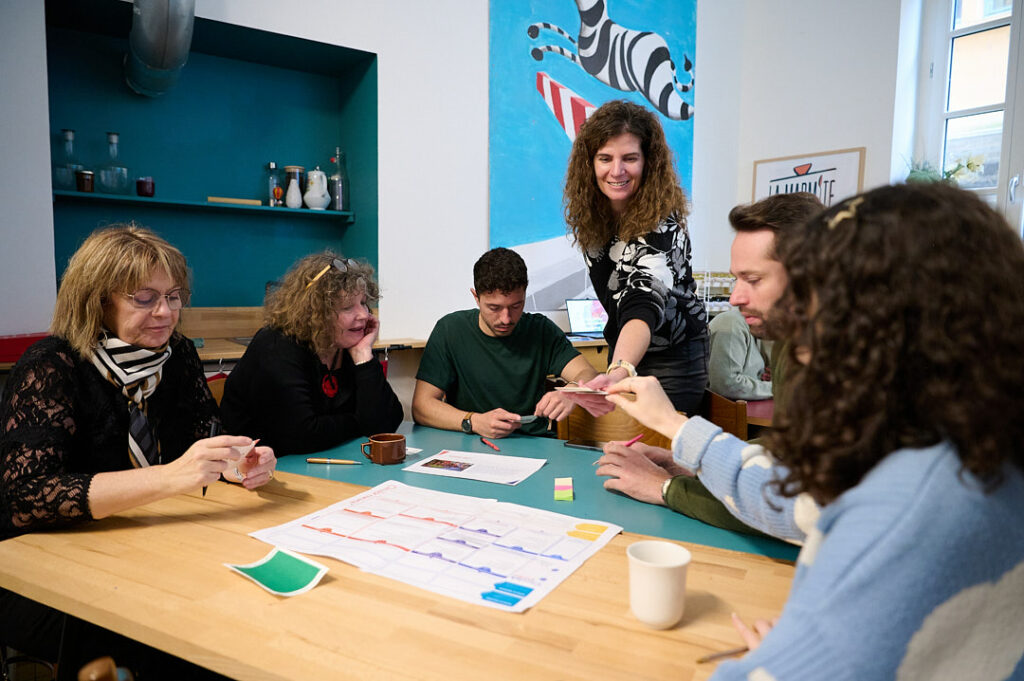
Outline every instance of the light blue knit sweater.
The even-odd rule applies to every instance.
[[[737,661],[722,662],[713,677],[714,681],[734,680],[763,681],[911,679],[993,681],[1024,678],[1024,474],[1007,465],[1004,483],[987,495],[973,475],[960,472],[960,462],[950,444],[946,443],[923,449],[906,449],[891,453],[856,486],[825,507],[806,533],[791,591],[777,626],[765,639],[760,648]],[[803,514],[799,502],[767,495],[782,511],[771,510],[761,490],[773,474],[764,450],[726,435],[702,418],[688,420],[673,442],[673,454],[679,464],[698,471],[703,482],[747,523],[798,540],[802,534],[795,519]]]

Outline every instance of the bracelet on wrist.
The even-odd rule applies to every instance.
[[[608,374],[617,369],[624,369],[627,373],[628,377],[637,377],[637,372],[635,366],[629,362],[621,359],[619,359],[609,365],[605,373]]]
[[[674,478],[670,477],[665,479],[662,485],[661,492],[661,497],[663,502],[667,507],[667,495],[672,482]]]

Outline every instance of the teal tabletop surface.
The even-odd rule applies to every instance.
[[[278,470],[371,487],[390,479],[417,487],[498,500],[548,510],[581,518],[606,521],[622,526],[626,531],[794,561],[799,548],[778,540],[746,535],[713,527],[660,506],[643,503],[603,488],[604,478],[598,477],[592,464],[600,456],[599,452],[564,447],[563,441],[549,438],[514,435],[494,442],[501,450],[500,454],[546,459],[547,463],[538,471],[515,486],[407,472],[403,468],[444,449],[495,454],[478,436],[420,426],[406,421],[397,431],[406,435],[407,446],[423,450],[417,454],[409,454],[405,462],[388,466],[373,464],[361,454],[360,445],[367,438],[360,438],[311,456],[359,460],[359,465],[308,464],[304,455],[282,456],[278,462]],[[572,477],[575,499],[571,501],[554,501],[554,478]]]

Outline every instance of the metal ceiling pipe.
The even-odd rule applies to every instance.
[[[129,50],[125,57],[124,65],[126,82],[133,91],[145,96],[156,97],[163,94],[175,85],[182,69],[187,61],[192,39],[195,14],[195,0],[134,0],[132,28],[129,37]]]

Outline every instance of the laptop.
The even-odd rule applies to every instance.
[[[565,301],[570,330],[568,335],[594,339],[603,339],[603,331],[608,318],[607,314],[599,301],[595,299],[569,299]]]

